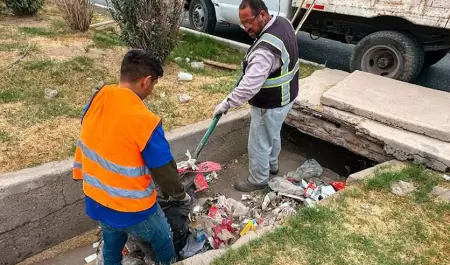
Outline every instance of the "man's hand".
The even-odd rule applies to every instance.
[[[222,114],[226,114],[230,108],[229,102],[227,101],[227,97],[226,99],[221,102],[221,103],[216,106],[213,117],[217,117],[215,116]]]

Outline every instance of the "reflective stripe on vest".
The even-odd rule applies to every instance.
[[[143,175],[149,174],[149,170],[146,166],[136,167],[131,167],[121,166],[106,160],[99,155],[94,151],[85,146],[81,140],[78,139],[77,146],[80,147],[84,155],[93,161],[97,163],[107,170],[118,174],[130,177],[139,177]]]
[[[123,176],[132,178],[139,177],[149,174],[149,169],[145,166],[137,167],[133,167],[121,166],[111,162],[103,158],[94,151],[85,146],[81,140],[78,140],[77,146],[81,149],[84,156],[89,159],[101,166],[104,169],[113,173],[119,174]],[[112,197],[118,197],[136,199],[140,199],[144,198],[149,197],[154,193],[155,187],[153,181],[150,181],[149,186],[143,191],[130,190],[112,187],[107,185],[103,183],[98,179],[90,175],[83,172],[83,179],[86,183],[104,191]],[[82,163],[78,162],[74,162],[74,168],[82,168]]]
[[[255,47],[261,42],[265,42],[269,44],[277,49],[281,52],[281,57],[282,63],[280,76],[278,77],[266,79],[262,87],[264,89],[268,89],[277,87],[281,87],[281,106],[289,105],[290,99],[290,83],[291,81],[299,70],[299,60],[297,60],[293,70],[289,72],[290,56],[282,40],[277,37],[273,35],[268,33],[264,33],[257,42],[254,46]]]
[[[118,188],[112,187],[104,184],[94,177],[89,175],[85,173],[83,173],[83,179],[86,183],[104,191],[107,192],[108,195],[112,197],[117,197],[133,199],[140,199],[150,197],[153,193],[155,189],[155,186],[152,180],[149,185],[145,190],[141,191],[136,191]]]

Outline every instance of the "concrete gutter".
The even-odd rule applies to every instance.
[[[46,164],[32,168],[25,169],[0,175],[0,245],[1,253],[0,264],[5,265],[16,264],[29,257],[37,254],[57,244],[81,234],[96,227],[96,223],[89,219],[84,212],[84,195],[82,191],[82,183],[73,181],[71,174],[73,160],[66,160]],[[200,159],[206,159],[224,163],[246,152],[250,118],[249,109],[231,112],[221,119],[207,145],[202,152]],[[184,160],[186,150],[193,152],[210,124],[211,120],[207,120],[168,132],[166,136],[170,143],[173,154],[177,161]]]

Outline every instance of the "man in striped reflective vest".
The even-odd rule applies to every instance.
[[[282,125],[298,94],[299,84],[299,70],[298,45],[294,30],[289,21],[282,17],[270,15],[264,2],[260,0],[243,0],[239,8],[239,15],[242,27],[255,41],[248,51],[242,65],[243,72],[238,84],[228,96],[216,107],[214,115],[221,114],[226,114],[229,109],[243,104],[248,101],[251,106],[251,121],[248,144],[249,168],[249,175],[247,179],[240,180],[233,186],[238,190],[246,192],[264,188],[268,182],[270,174],[274,175],[278,174],[278,157],[281,150],[281,138],[280,133]]]
[[[176,258],[171,232],[165,216],[156,200],[155,181],[159,186],[165,198],[190,203],[190,198],[180,181],[175,163],[161,125],[161,119],[147,108],[143,101],[152,91],[154,86],[163,74],[162,65],[145,50],[130,50],[124,57],[121,65],[119,85],[105,85],[97,91],[86,106],[83,114],[81,130],[75,153],[73,172],[73,179],[83,181],[86,212],[89,217],[99,222],[102,229],[104,244],[103,253],[105,265],[120,265],[122,258],[122,250],[127,240],[128,234],[141,238],[150,243],[155,253],[157,264],[171,264]]]

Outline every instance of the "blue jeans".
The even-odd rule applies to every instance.
[[[291,102],[291,103],[283,107],[271,109],[263,109],[252,106],[251,109],[251,121],[249,135],[248,145],[249,167],[250,175],[248,179],[250,183],[257,185],[264,185],[268,183],[270,170],[274,171],[278,170],[278,158],[281,151],[281,137],[280,132],[287,115],[295,102]]]
[[[157,264],[170,264],[176,260],[176,256],[174,248],[172,236],[169,225],[165,216],[158,203],[156,205],[157,209],[155,213],[151,214],[148,219],[142,222],[123,229],[117,229],[101,222],[100,223],[102,230],[103,238],[104,242],[103,249],[104,265],[121,265],[122,257],[122,251],[127,241],[128,234],[143,240],[149,242],[155,254]]]

